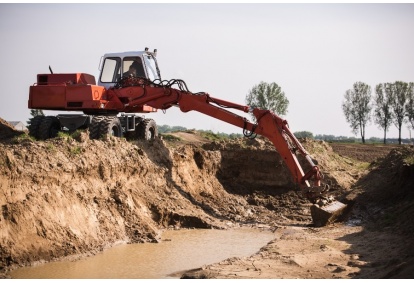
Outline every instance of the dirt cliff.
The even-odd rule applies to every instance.
[[[0,262],[2,269],[15,265],[26,265],[36,261],[47,261],[64,256],[92,253],[119,242],[156,242],[159,238],[160,229],[170,227],[215,228],[226,228],[229,221],[266,223],[278,219],[273,211],[249,204],[244,191],[247,187],[250,191],[275,185],[281,186],[287,183],[287,176],[274,169],[269,171],[278,175],[276,183],[271,176],[256,171],[249,159],[255,160],[270,169],[278,161],[274,151],[264,161],[262,151],[253,152],[248,149],[236,149],[237,153],[214,150],[206,150],[193,145],[187,145],[170,150],[163,141],[158,139],[150,143],[132,143],[123,139],[89,140],[87,133],[44,141],[35,141],[13,130],[5,123],[1,123],[0,162],[0,199],[2,212],[0,216],[1,236]],[[246,177],[238,180],[233,178],[233,170]],[[220,179],[230,184],[227,188]],[[261,199],[260,192],[256,197]],[[239,157],[233,159],[235,153]]]
[[[36,141],[14,130],[2,120],[0,124],[0,202],[2,212],[0,216],[0,272],[4,272],[11,268],[66,257],[73,258],[95,253],[119,243],[158,242],[163,229],[198,228],[211,228],[226,229],[245,225],[252,226],[263,225],[275,231],[291,231],[279,237],[288,240],[298,231],[282,230],[289,226],[302,231],[302,247],[306,246],[310,238],[305,237],[307,231],[316,231],[322,235],[330,234],[328,228],[305,230],[311,223],[309,203],[298,190],[274,147],[266,140],[258,138],[254,140],[242,139],[224,142],[191,142],[171,145],[160,139],[150,142],[130,142],[123,139],[90,140],[86,131],[45,141]],[[351,158],[336,154],[329,145],[322,141],[302,140],[304,147],[319,161],[319,165],[331,187],[331,191],[338,199],[352,203],[361,198],[361,205],[357,207],[364,221],[371,209],[364,210],[364,190],[363,177],[370,179],[362,163]],[[339,278],[353,278],[359,273],[353,269],[346,273],[336,273]],[[334,270],[312,273],[315,278],[327,278]],[[272,260],[272,243],[261,256]],[[257,270],[251,269],[246,278],[257,278]],[[281,278],[276,273],[269,273],[267,278]],[[235,261],[245,262],[241,258],[229,263],[235,267]],[[404,173],[409,180],[413,173]],[[350,231],[348,226],[340,232]],[[234,278],[223,274],[222,278]]]

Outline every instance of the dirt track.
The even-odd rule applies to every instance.
[[[413,221],[406,211],[413,213],[413,191],[414,165],[403,161],[413,155],[413,148],[403,148],[374,163],[367,169],[362,162],[336,154],[328,144],[311,140],[303,141],[303,145],[318,161],[327,181],[331,184],[333,193],[342,201],[354,205],[348,220],[356,226],[339,223],[320,228],[312,227],[308,203],[295,188],[278,154],[268,142],[260,139],[229,142],[207,143],[193,134],[190,141],[172,145],[160,140],[150,143],[129,142],[123,139],[89,140],[86,133],[73,137],[58,138],[47,141],[33,141],[12,130],[1,120],[0,127],[0,199],[2,210],[0,217],[0,269],[7,278],[7,270],[19,266],[62,258],[74,258],[96,253],[116,243],[158,242],[161,229],[168,227],[176,229],[189,227],[226,229],[245,225],[267,227],[275,232],[275,239],[252,257],[231,259],[187,273],[182,277],[209,278],[412,278],[414,274],[412,267],[414,252],[412,247]]]

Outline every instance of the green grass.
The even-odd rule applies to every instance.
[[[80,137],[82,132],[81,130],[77,130],[70,134],[70,135],[72,138],[78,140]]]
[[[410,165],[414,165],[414,155],[413,155],[406,157],[404,160],[404,162]]]
[[[200,136],[207,139],[212,141],[216,141],[227,140],[228,138],[229,137],[221,134],[217,134],[210,131],[200,131]]]
[[[47,151],[52,152],[56,152],[56,147],[52,144],[48,143],[46,146]]]
[[[161,137],[162,135],[163,140],[168,141],[181,141],[182,139],[178,137],[168,134],[160,134]]]
[[[62,131],[58,132],[57,137],[69,141],[67,142],[72,142],[73,140],[80,141],[81,139],[81,135],[84,130],[79,130],[79,129],[72,132]]]
[[[58,138],[63,139],[61,140],[65,140],[70,143],[73,139],[70,133],[68,132],[58,132],[57,137]]]
[[[78,146],[76,146],[71,148],[70,147],[69,151],[71,155],[77,155],[81,153],[82,152],[82,148]]]
[[[357,169],[361,170],[365,170],[369,168],[371,164],[372,163],[366,162],[358,162],[357,167]]]
[[[35,138],[26,133],[23,133],[23,134],[13,137],[12,142],[13,140],[13,143],[19,144],[25,141],[35,141]]]

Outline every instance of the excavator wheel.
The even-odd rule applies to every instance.
[[[138,125],[136,129],[136,137],[139,139],[150,140],[154,140],[158,135],[158,131],[156,123],[153,119],[143,119]]]
[[[28,127],[29,131],[29,135],[37,139],[39,139],[39,127],[42,121],[45,117],[46,116],[40,115],[38,116],[36,116],[30,119],[30,124]]]
[[[41,122],[38,129],[38,138],[44,140],[51,138],[53,138],[57,136],[59,131],[62,129],[58,118],[54,116],[46,116]]]
[[[122,128],[121,123],[118,117],[114,116],[106,116],[100,123],[99,133],[101,137],[110,136],[118,137],[122,137]]]
[[[94,116],[92,119],[91,123],[89,126],[89,131],[90,139],[98,139],[101,137],[100,134],[100,122],[106,117],[104,116]]]

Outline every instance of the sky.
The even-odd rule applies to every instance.
[[[147,47],[158,50],[157,58],[163,80],[183,79],[192,92],[207,92],[213,97],[244,105],[246,96],[251,89],[262,81],[269,83],[275,82],[281,87],[289,101],[288,113],[282,117],[288,121],[291,131],[309,131],[315,134],[329,134],[339,136],[355,136],[346,120],[341,107],[345,93],[356,82],[361,81],[371,86],[373,96],[376,84],[397,81],[414,82],[414,4],[341,4],[331,3],[309,4],[284,4],[280,3],[258,4],[199,4],[195,3],[171,4],[160,3],[156,4],[2,4],[0,6],[0,83],[2,87],[0,109],[0,117],[8,121],[27,121],[31,116],[27,103],[30,85],[34,84],[38,73],[49,73],[49,64],[55,73],[86,73],[99,77],[98,67],[102,55],[109,52],[140,51]],[[146,114],[146,118],[154,118],[159,125],[181,126],[227,133],[242,133],[242,129],[196,112],[183,113],[177,108],[172,108],[163,113]],[[371,122],[366,129],[366,138],[383,136],[383,130]],[[402,131],[402,138],[414,137],[414,132],[404,125]],[[393,124],[386,137],[398,137],[397,128]],[[48,115],[56,115],[64,112],[44,111]],[[240,115],[248,118],[246,113],[234,111]]]

